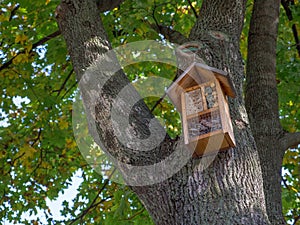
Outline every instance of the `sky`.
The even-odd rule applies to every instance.
[[[65,191],[64,189],[64,194],[60,193],[57,199],[57,200],[52,201],[48,199],[46,199],[47,206],[49,207],[52,215],[55,220],[61,220],[66,219],[65,217],[61,216],[60,210],[64,209],[63,208],[62,205],[63,201],[68,201],[70,207],[74,206],[73,205],[72,199],[76,196],[78,192],[77,190],[79,186],[82,182],[83,180],[82,176],[82,172],[81,170],[77,170],[73,175],[71,184]],[[38,217],[44,225],[45,224],[47,223],[45,216],[42,210],[38,210],[38,214],[36,215],[29,216],[29,213],[22,214],[22,218],[29,220],[36,220]],[[4,221],[3,225],[16,225],[15,223],[7,221]],[[19,225],[23,225],[21,224],[16,224]]]
[[[69,206],[72,207],[73,205],[72,199],[74,199],[78,192],[77,190],[79,186],[82,182],[83,180],[82,176],[82,172],[81,170],[77,170],[73,175],[71,184],[65,191],[64,189],[64,193],[61,192],[56,200],[52,201],[48,199],[46,199],[47,206],[50,208],[51,213],[56,220],[61,220],[66,219],[66,218],[62,216],[60,212],[63,208],[62,204],[65,200],[69,202]],[[21,216],[25,219],[25,218],[29,220],[35,220],[38,218],[40,219],[42,223],[47,223],[46,219],[42,210],[38,210],[38,214],[30,216],[29,213],[25,213]],[[24,102],[27,104],[31,101],[30,100],[26,98],[22,98],[18,96],[13,98],[13,102],[18,108],[22,108],[21,103]],[[5,127],[9,125],[7,121],[9,120],[7,119],[2,119],[4,120],[0,120],[0,126]],[[7,116],[0,108],[0,114],[2,118],[7,118]],[[7,221],[6,222],[5,220],[3,225],[16,225],[15,223]],[[19,225],[23,225],[21,224],[16,224]]]

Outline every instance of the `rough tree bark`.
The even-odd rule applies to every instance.
[[[267,211],[271,224],[286,224],[282,213],[281,190],[281,172],[282,162],[285,151],[288,147],[295,146],[299,141],[298,134],[288,134],[282,129],[279,118],[278,98],[276,76],[276,44],[278,28],[280,0],[262,1],[256,0],[254,4],[251,21],[249,35],[247,63],[247,81],[245,94],[246,96],[246,105],[252,131],[256,141],[257,146],[262,169],[264,184],[264,189]]]
[[[202,224],[269,224],[265,204],[263,189],[263,182],[259,159],[249,125],[244,105],[242,93],[242,84],[244,77],[242,60],[239,51],[239,41],[245,13],[246,0],[221,0],[209,1],[204,0],[200,14],[195,25],[191,31],[189,39],[201,43],[202,49],[197,53],[207,64],[229,72],[237,92],[237,97],[230,100],[230,107],[237,146],[225,152],[219,153],[207,169],[202,170],[203,161],[190,159],[184,167],[170,178],[162,182],[146,186],[133,186],[132,188],[139,197],[151,215],[155,223],[160,225],[181,224],[197,225]],[[109,50],[111,47],[101,21],[100,12],[96,5],[96,1],[75,0],[71,1],[63,0],[57,9],[57,20],[61,31],[66,41],[73,64],[78,79],[95,60]],[[121,89],[129,83],[121,69],[109,79],[102,91],[98,94],[95,117],[100,138],[109,152],[120,161],[135,165],[147,165],[158,161],[171,153],[180,140],[172,140],[167,136],[158,147],[151,152],[133,151],[119,143],[112,127],[112,122],[110,118],[110,109],[114,99]],[[145,105],[141,101],[138,105],[138,110],[133,110],[133,116],[136,122],[131,126],[140,137],[147,136],[149,122],[153,117]],[[89,111],[89,100],[95,93],[91,90],[82,90],[86,107]],[[99,71],[99,85],[107,75],[108,77],[109,71],[105,73]],[[132,88],[131,95],[137,95]],[[157,125],[156,130],[162,129]],[[120,105],[120,114],[123,113]]]

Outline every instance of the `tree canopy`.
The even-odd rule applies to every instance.
[[[72,119],[73,102],[78,91],[74,71],[65,42],[59,30],[55,16],[59,0],[33,1],[10,1],[2,0],[0,10],[0,56],[1,60],[0,75],[1,80],[0,109],[0,221],[27,224],[54,224],[58,223],[67,224],[154,224],[146,210],[132,190],[126,186],[109,180],[109,175],[98,173],[91,162],[87,162],[78,148],[73,134]],[[108,11],[104,9],[101,16],[106,31],[113,47],[141,40],[155,40],[165,43],[166,39],[183,44],[197,18],[202,1],[188,1],[176,0],[168,2],[160,0],[135,0],[125,2]],[[287,132],[300,132],[300,126],[300,75],[300,59],[299,24],[300,18],[299,1],[291,1],[281,0],[281,6],[276,56],[277,62],[277,87],[279,95],[279,111],[281,124]],[[285,154],[282,169],[282,200],[285,219],[291,224],[299,224],[300,220],[300,168],[299,145],[291,147]],[[146,104],[156,117],[163,121],[170,136],[174,138],[181,133],[180,117],[170,102],[164,98],[150,97],[145,99]],[[176,75],[176,68],[167,64],[143,62],[129,65],[124,69],[129,80],[133,82],[139,79],[147,79],[154,75],[173,80]],[[70,186],[78,171],[82,179],[76,197],[70,201],[63,201],[61,214],[64,219],[57,219],[52,214],[47,201],[54,200]],[[252,0],[248,1],[240,49],[246,64],[249,26],[253,4]],[[154,88],[150,85],[144,87],[143,92]],[[174,32],[168,34],[169,28],[178,31],[181,35]],[[43,213],[43,218],[37,216]]]

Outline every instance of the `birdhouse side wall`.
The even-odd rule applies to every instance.
[[[224,93],[221,87],[219,82],[217,80],[216,85],[218,96],[218,100],[220,115],[221,119],[222,127],[223,132],[226,134],[225,137],[227,139],[228,143],[231,147],[234,147],[235,145],[235,141],[234,137],[232,124],[230,114],[228,102],[227,97]]]
[[[188,129],[187,118],[186,107],[185,96],[185,92],[182,92],[181,95],[181,99],[182,111],[181,111],[183,131],[184,136],[184,140],[185,144],[188,144],[189,142],[189,136]]]

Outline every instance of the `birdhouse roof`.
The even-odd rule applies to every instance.
[[[236,95],[233,85],[229,77],[227,72],[206,65],[201,63],[194,62],[177,78],[167,90],[166,92],[179,111],[181,106],[180,99],[181,93],[186,89],[190,87],[196,86],[207,82],[214,81],[217,79],[220,83],[221,87],[226,95],[234,98]]]

